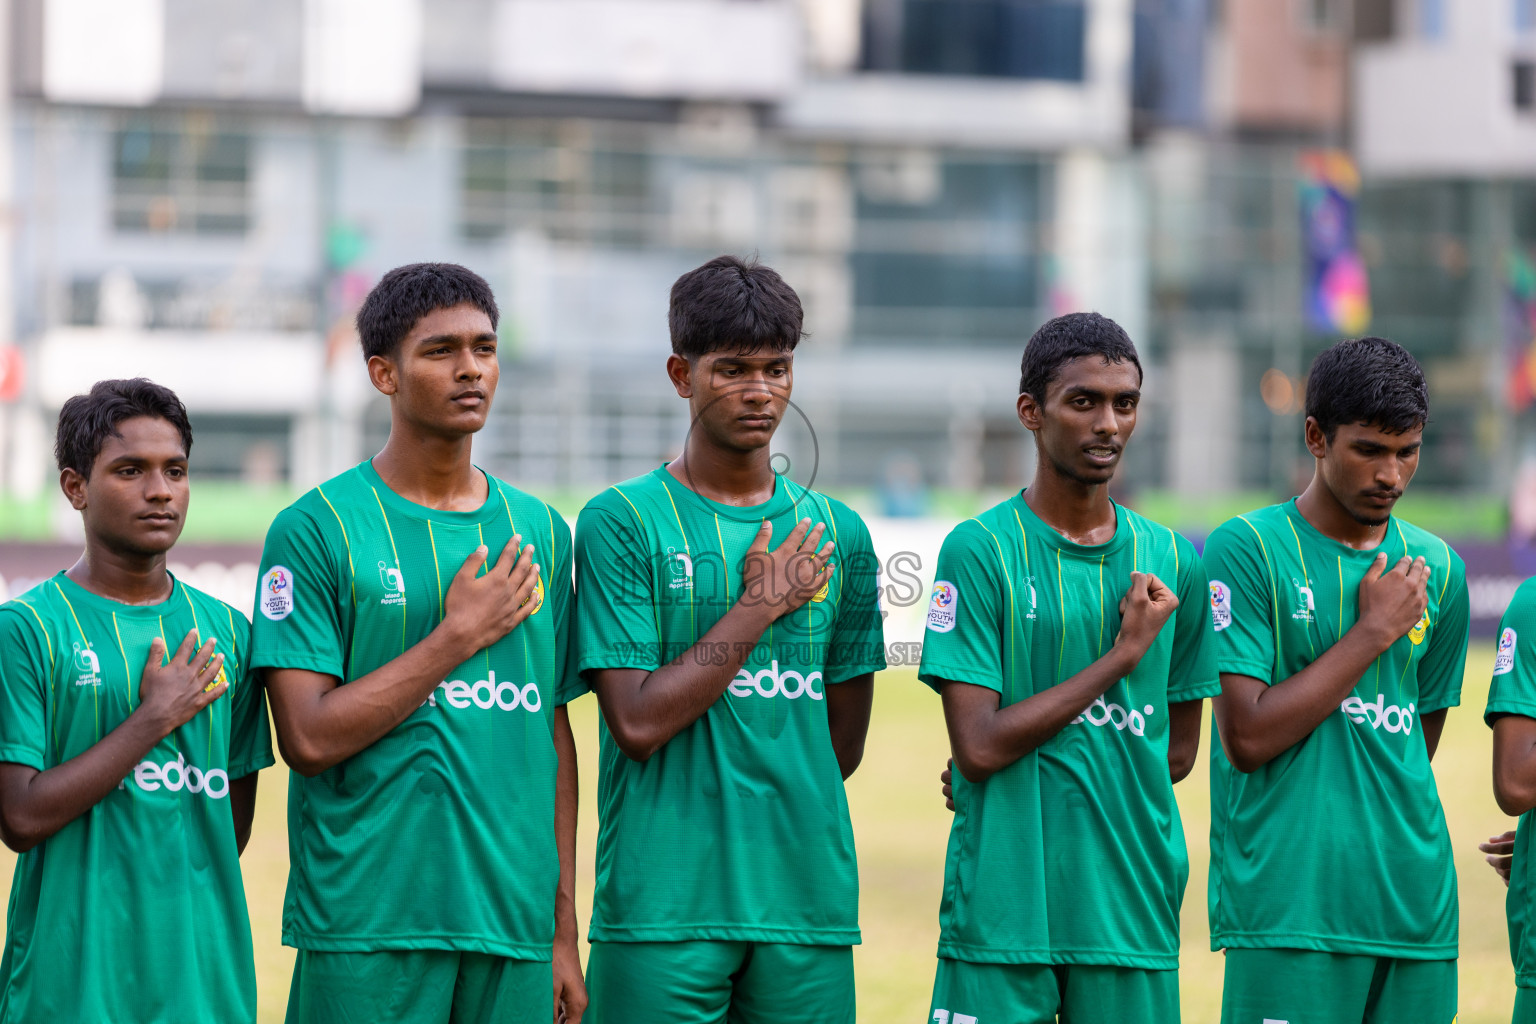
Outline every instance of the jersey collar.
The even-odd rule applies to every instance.
[[[467,512],[432,509],[406,499],[390,489],[368,459],[358,466],[357,470],[384,506],[393,512],[444,525],[470,526],[489,523],[503,514],[504,499],[497,481],[482,469],[475,467],[486,478],[488,489],[487,499],[479,509]]]
[[[774,494],[767,502],[751,506],[733,506],[714,501],[699,494],[672,476],[667,468],[666,463],[652,473],[675,501],[684,500],[695,503],[709,514],[741,522],[759,522],[781,515],[789,508],[804,500],[809,492],[776,473]]]
[[[152,605],[134,605],[121,602],[99,595],[84,588],[61,571],[50,580],[66,597],[70,602],[79,603],[104,613],[149,618],[165,615],[187,606],[188,597],[184,592],[184,587],[170,571],[173,588],[168,598],[163,602]]]
[[[1378,554],[1387,553],[1390,565],[1399,555],[1395,553],[1399,547],[1404,556],[1408,552],[1407,543],[1401,536],[1401,529],[1395,516],[1389,516],[1382,542],[1372,549],[1360,549],[1349,546],[1321,532],[1306,519],[1297,506],[1297,498],[1293,497],[1280,506],[1299,534],[1327,549],[1342,555],[1365,561],[1373,561]]]
[[[1059,533],[1056,529],[1039,518],[1024,499],[1024,491],[1020,490],[1012,499],[1016,514],[1025,528],[1042,537],[1053,546],[1064,552],[1092,557],[1105,556],[1118,552],[1130,539],[1131,529],[1127,522],[1125,510],[1116,502],[1111,502],[1116,514],[1116,527],[1114,535],[1109,541],[1096,545],[1086,545],[1073,542]]]

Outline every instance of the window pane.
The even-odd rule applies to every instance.
[[[115,176],[119,179],[165,182],[170,180],[174,137],[167,133],[140,128],[130,128],[118,132],[115,141]]]
[[[247,181],[249,164],[249,139],[243,135],[222,133],[207,137],[197,148],[196,177],[201,181],[234,182],[243,183]]]
[[[132,120],[114,135],[114,168],[113,225],[117,230],[225,235],[245,233],[249,228],[250,139],[245,133],[210,129],[206,117],[179,120]]]

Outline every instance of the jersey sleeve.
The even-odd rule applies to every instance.
[[[237,779],[271,766],[275,763],[271,742],[271,734],[264,690],[260,682],[260,674],[249,667],[250,627],[242,617],[231,612],[238,658],[239,678],[230,680],[230,743],[228,757],[228,774],[231,779]]]
[[[1211,534],[1204,554],[1204,566],[1209,582],[1209,607],[1216,644],[1217,672],[1244,675],[1273,685],[1275,665],[1274,598],[1266,555],[1257,531],[1245,520],[1238,518],[1227,522]]]
[[[51,661],[47,638],[42,625],[27,606],[12,604],[0,608],[0,761],[22,764],[40,771],[46,769],[47,735],[45,716]]]
[[[839,546],[843,549],[836,557],[836,573],[845,574],[839,584],[842,588],[832,631],[824,677],[827,684],[835,684],[886,668],[882,612],[879,599],[879,562],[867,527],[859,516],[847,512]]]
[[[341,600],[350,600],[350,573],[343,554],[339,560],[316,520],[300,508],[290,507],[279,514],[267,533],[258,581],[252,632],[252,668],[300,669],[329,675],[345,681],[345,644],[340,615]]]
[[[1470,633],[1470,604],[1464,562],[1452,553],[1444,593],[1439,602],[1439,621],[1434,624],[1429,640],[1429,647],[1418,667],[1419,700],[1418,713],[1423,714],[1459,705]]]
[[[1500,716],[1515,715],[1536,718],[1536,576],[1523,582],[1513,596],[1500,621],[1491,683],[1484,718],[1491,727]]]
[[[578,517],[575,543],[576,579],[576,641],[579,649],[577,672],[584,674],[598,669],[631,668],[653,671],[660,666],[660,638],[648,545],[637,523],[590,504]]]
[[[1174,634],[1167,699],[1170,704],[1217,696],[1220,692],[1216,639],[1211,613],[1212,603],[1208,577],[1203,563],[1190,542],[1181,535],[1174,535],[1180,564],[1185,568],[1180,572],[1176,595],[1180,603],[1174,614]]]
[[[937,560],[934,584],[931,593],[918,678],[937,691],[945,681],[962,682],[1004,692],[1005,672],[1002,632],[1007,604],[1002,556],[989,532],[978,522],[973,519],[960,524],[946,537]]]
[[[573,642],[575,628],[574,571],[574,548],[568,523],[557,513],[550,509],[553,557],[548,586],[555,623],[554,634],[556,651],[555,662],[561,675],[555,684],[555,706],[563,706],[587,691],[581,681],[575,656],[576,646]]]

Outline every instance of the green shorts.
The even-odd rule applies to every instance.
[[[1062,1024],[1180,1024],[1178,970],[1152,970],[1112,966],[977,963],[941,958],[936,973],[928,1024],[1055,1024],[1059,1019]]]
[[[1222,1010],[1222,1024],[1428,1024],[1453,1024],[1457,1014],[1457,961],[1405,959],[1290,949],[1227,949]]]
[[[425,1021],[452,1024],[493,1021],[499,1024],[550,1024],[553,1018],[554,985],[551,962],[513,959],[485,954],[437,950],[395,950],[371,952],[326,952],[298,950],[287,1011],[286,1024],[418,1024]]]
[[[1517,987],[1512,1018],[1512,1024],[1536,1024],[1536,988]]]
[[[589,1004],[582,1024],[854,1024],[856,1014],[852,949],[848,946],[820,946],[729,941],[684,941],[676,942],[593,942],[586,975]]]

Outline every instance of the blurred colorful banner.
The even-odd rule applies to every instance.
[[[1335,150],[1304,151],[1300,158],[1300,199],[1303,241],[1307,259],[1306,316],[1314,330],[1327,334],[1360,335],[1370,324],[1371,312],[1367,274],[1355,243],[1355,198],[1359,188],[1359,174],[1348,154]]]
[[[1536,263],[1528,253],[1512,249],[1507,255],[1504,288],[1504,332],[1510,371],[1507,378],[1506,399],[1512,410],[1519,411],[1525,409],[1536,399]]]

